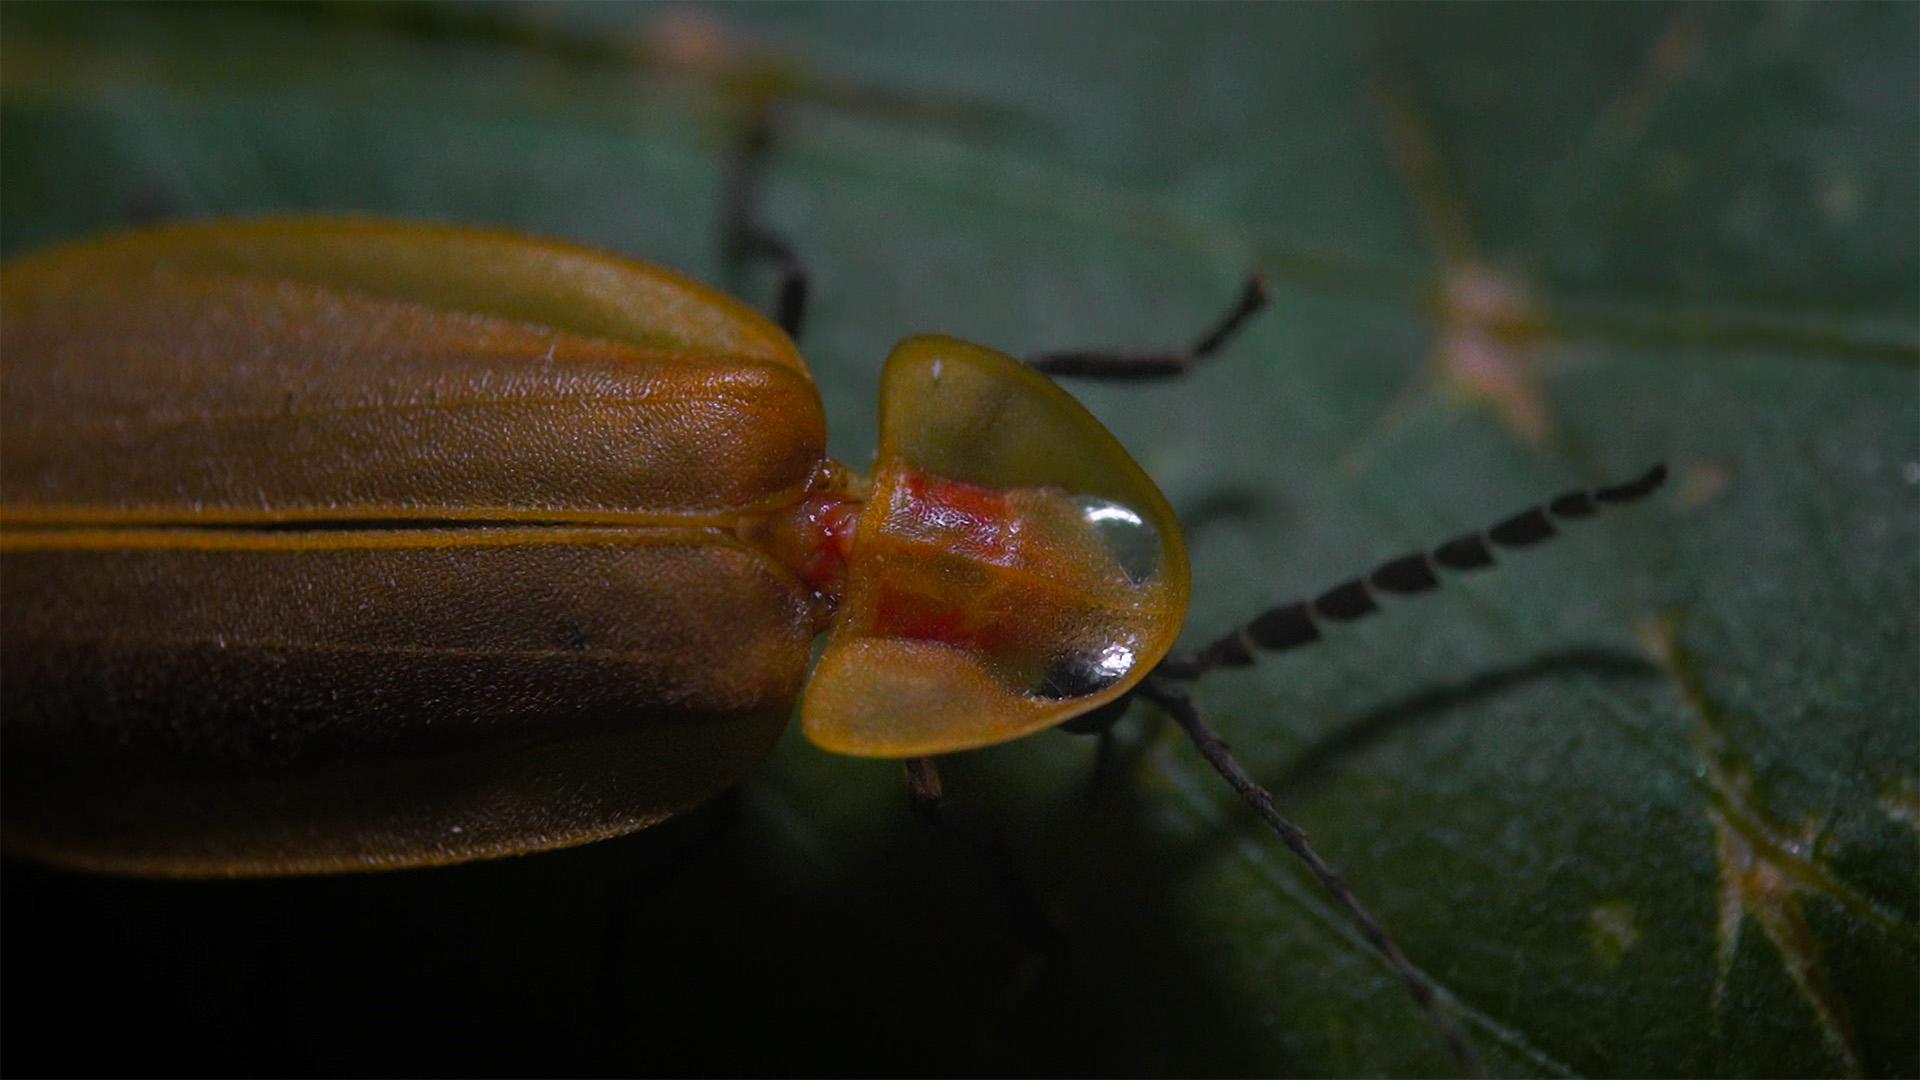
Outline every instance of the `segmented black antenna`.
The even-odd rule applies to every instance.
[[[1558,534],[1557,522],[1575,521],[1593,516],[1602,507],[1638,501],[1659,488],[1667,478],[1667,467],[1661,463],[1634,480],[1613,486],[1569,492],[1500,521],[1481,533],[1467,533],[1442,543],[1430,552],[1418,551],[1385,561],[1367,575],[1340,583],[1311,600],[1301,600],[1275,607],[1193,653],[1168,656],[1154,674],[1177,679],[1194,679],[1214,668],[1247,666],[1253,662],[1255,650],[1284,651],[1320,640],[1322,622],[1351,622],[1378,611],[1380,595],[1412,595],[1431,591],[1440,585],[1440,571],[1466,572],[1492,566],[1494,546],[1516,549],[1535,545]]]
[[[1349,622],[1378,610],[1377,594],[1413,595],[1437,588],[1441,570],[1465,572],[1493,565],[1492,546],[1523,549],[1556,535],[1556,522],[1592,517],[1602,506],[1632,502],[1649,495],[1664,483],[1668,469],[1658,464],[1637,479],[1610,487],[1570,492],[1498,522],[1483,533],[1467,533],[1443,543],[1429,552],[1415,552],[1386,561],[1369,574],[1341,583],[1310,601],[1298,601],[1273,608],[1195,653],[1167,658],[1137,691],[1173,717],[1211,767],[1225,779],[1290,851],[1304,862],[1368,942],[1403,980],[1411,997],[1434,1024],[1450,1052],[1469,1076],[1484,1076],[1481,1063],[1435,988],[1412,964],[1383,925],[1359,899],[1336,869],[1318,853],[1302,828],[1280,813],[1272,793],[1250,777],[1184,691],[1162,679],[1194,679],[1214,668],[1249,665],[1255,648],[1284,651],[1320,639],[1319,621]],[[1100,725],[1119,717],[1111,705],[1101,710]]]

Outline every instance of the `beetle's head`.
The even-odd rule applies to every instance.
[[[1089,412],[1046,377],[998,352],[945,337],[915,337],[895,348],[883,376],[880,444],[870,494],[855,526],[838,615],[802,702],[803,728],[813,742],[835,752],[874,757],[915,757],[993,745],[1057,724],[1114,700],[1145,676],[1173,644],[1185,616],[1190,582],[1187,558],[1174,515],[1154,483]]]

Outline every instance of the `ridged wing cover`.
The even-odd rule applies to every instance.
[[[476,230],[358,221],[302,220],[181,226],[115,236],[8,263],[0,277],[0,506],[7,522],[423,519],[624,521],[717,516],[793,501],[824,453],[824,421],[810,376],[785,335],[739,303],[669,272],[565,245]]]
[[[733,521],[796,499],[820,461],[825,430],[810,378],[782,334],[736,303],[668,273],[558,244],[466,230],[356,222],[299,221],[187,226],[106,239],[9,264],[0,273],[0,642],[6,844],[10,849],[97,868],[156,874],[264,874],[436,863],[559,846],[645,827],[733,783],[778,737],[803,676],[812,627],[806,591],[766,554],[733,538]]]

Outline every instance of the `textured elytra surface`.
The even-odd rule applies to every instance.
[[[1193,537],[1196,641],[1250,612],[1574,486],[1672,462],[1672,492],[1303,651],[1206,684],[1197,699],[1459,1008],[1493,1071],[1523,1073],[1915,1073],[1917,1046],[1916,507],[1916,16],[1910,8],[1273,10],[751,8],[695,16],[613,8],[236,12],[7,9],[0,240],[9,253],[144,216],[356,209],[523,228],[635,254],[722,282],[714,218],[731,87],[781,81],[797,95],[769,181],[770,210],[816,264],[819,296],[806,340],[841,457],[865,462],[880,357],[907,333],[950,332],[1013,351],[1181,338],[1216,312],[1252,265],[1271,273],[1277,303],[1220,362],[1182,386],[1081,392],[1160,481]],[[1450,1065],[1396,983],[1180,742],[1141,716],[1126,730],[1109,780],[1089,794],[1093,744],[1049,734],[947,766],[955,812],[1001,835],[1017,873],[917,827],[893,768],[823,756],[791,736],[724,811],[635,839],[532,860],[386,878],[179,887],[7,871],[5,1001],[13,1059],[106,1070],[112,1048],[33,1045],[40,1018],[80,1010],[139,1028],[141,1063],[238,1068],[1431,1073]]]

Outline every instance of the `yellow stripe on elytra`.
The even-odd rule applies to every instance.
[[[121,529],[0,529],[0,551],[299,551],[479,548],[685,544],[740,545],[728,528],[586,527],[555,525],[420,529],[344,529],[269,531],[233,529],[145,528]]]

